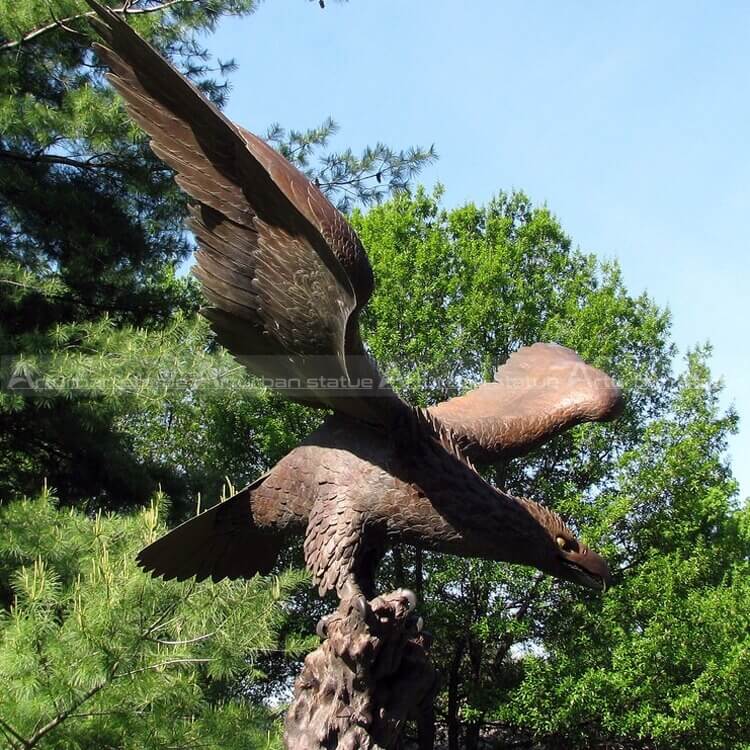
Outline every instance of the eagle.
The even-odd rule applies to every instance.
[[[202,310],[220,343],[255,376],[296,402],[330,411],[322,426],[271,469],[237,494],[188,520],[139,552],[137,560],[144,569],[165,579],[234,579],[269,573],[293,535],[304,535],[304,560],[321,595],[333,590],[342,598],[373,595],[376,568],[389,548],[400,543],[457,555],[528,565],[554,577],[601,590],[611,581],[606,560],[579,540],[558,514],[543,505],[488,484],[476,468],[523,455],[576,424],[613,419],[623,408],[623,394],[615,382],[569,349],[551,342],[518,349],[495,373],[494,381],[427,409],[412,407],[389,386],[362,341],[358,320],[374,289],[374,276],[363,245],[345,218],[310,180],[261,139],[232,122],[189,81],[115,13],[94,0],[86,0],[96,13],[92,20],[104,43],[94,47],[134,121],[149,135],[152,151],[176,173],[176,182],[191,199],[189,224],[199,246],[194,270],[209,306]]]

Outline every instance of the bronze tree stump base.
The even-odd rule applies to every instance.
[[[421,619],[414,614],[415,596],[411,592],[402,590],[377,597],[368,603],[362,595],[344,599],[337,611],[323,620],[318,630],[327,637],[320,647],[306,657],[303,668],[295,683],[294,698],[285,719],[285,744],[288,750],[388,750],[397,747],[406,722],[411,718],[417,721],[420,748],[432,747],[434,731],[433,702],[437,687],[437,675],[429,657],[429,637],[421,631]]]

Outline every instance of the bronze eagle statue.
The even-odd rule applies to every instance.
[[[199,244],[194,271],[211,306],[204,310],[220,343],[253,373],[298,402],[333,411],[322,426],[268,472],[233,497],[192,518],[138,553],[140,566],[167,579],[246,578],[269,571],[291,534],[304,534],[305,561],[321,593],[334,589],[341,597],[372,595],[376,568],[389,545],[400,543],[461,555],[529,565],[553,576],[594,588],[605,588],[610,576],[605,560],[580,542],[557,514],[538,503],[508,494],[486,482],[474,467],[524,454],[575,424],[612,419],[622,408],[622,392],[610,378],[558,344],[539,343],[516,352],[497,370],[494,381],[426,410],[410,406],[386,384],[360,338],[358,319],[373,290],[374,280],[367,256],[354,230],[314,184],[263,141],[232,122],[115,13],[93,0],[86,0],[98,15],[93,21],[105,44],[94,45],[131,116],[151,138],[152,151],[176,172],[176,182],[192,198],[189,225]]]

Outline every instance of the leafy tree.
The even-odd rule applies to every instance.
[[[688,355],[687,367],[677,381],[669,412],[648,425],[638,446],[624,455],[617,469],[618,496],[610,498],[612,526],[597,531],[621,569],[618,585],[604,597],[584,604],[564,600],[545,624],[545,657],[526,660],[523,684],[497,716],[538,734],[559,736],[590,746],[615,741],[627,747],[746,748],[750,739],[750,726],[745,711],[750,702],[750,600],[748,510],[737,508],[735,483],[722,456],[737,418],[721,413],[718,402],[720,387],[711,380],[706,361],[708,350],[698,350]]]
[[[620,380],[629,398],[624,416],[612,424],[579,427],[523,460],[493,468],[487,477],[513,492],[542,500],[575,522],[582,537],[606,553],[616,566],[617,587],[602,597],[515,567],[401,550],[394,551],[384,585],[410,585],[418,591],[427,623],[435,635],[435,656],[445,681],[437,708],[449,747],[477,748],[481,738],[493,738],[497,746],[607,746],[612,742],[635,747],[740,747],[748,732],[745,721],[731,718],[731,692],[709,690],[723,676],[742,681],[747,660],[746,538],[743,546],[735,503],[736,486],[723,457],[728,435],[736,428],[736,415],[718,411],[718,386],[711,382],[703,349],[691,354],[685,373],[675,377],[668,315],[645,296],[633,297],[624,289],[618,267],[576,251],[548,209],[534,208],[524,194],[501,195],[484,209],[469,205],[450,211],[439,208],[440,192],[401,198],[353,218],[375,268],[378,287],[365,319],[370,347],[413,401],[427,405],[451,396],[488,376],[516,347],[550,339],[573,348]],[[681,658],[676,644],[692,635],[713,647]],[[730,623],[725,622],[721,607],[729,606]],[[684,622],[670,635],[669,622]],[[626,617],[640,605],[638,618]]]
[[[8,748],[148,748],[184,746],[256,748],[278,747],[279,731],[269,710],[223,690],[225,683],[248,684],[265,679],[254,658],[263,649],[301,650],[310,646],[303,641],[280,641],[276,631],[283,618],[283,600],[306,577],[300,572],[287,571],[274,578],[212,585],[155,581],[134,566],[135,550],[164,531],[164,499],[157,497],[151,507],[133,515],[85,516],[78,511],[58,509],[51,493],[45,490],[38,499],[13,501],[0,510],[4,532],[0,541],[0,590],[5,592],[11,606],[0,618],[0,735]]]

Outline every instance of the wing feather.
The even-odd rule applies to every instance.
[[[254,521],[251,508],[251,492],[265,480],[265,475],[229,499],[192,518],[155,541],[138,553],[137,560],[139,565],[154,576],[162,576],[166,579],[185,580],[194,576],[199,581],[210,577],[214,582],[223,579],[251,578],[256,573],[267,574],[271,569],[284,543],[283,537],[269,529],[259,528]]]
[[[610,420],[620,414],[623,404],[621,390],[609,376],[585,362],[573,351],[556,344],[538,343],[515,352],[495,373],[495,382],[484,384],[462,396],[451,399],[430,409],[429,413],[449,428],[469,458],[479,463],[490,463],[524,454],[571,427],[584,422]]]
[[[293,378],[300,386],[283,393],[304,403],[330,407],[374,423],[387,423],[389,411],[383,401],[399,412],[404,405],[381,381],[359,338],[358,311],[367,303],[373,287],[372,270],[355,232],[315,185],[262,140],[233,124],[164,58],[115,13],[94,0],[86,0],[99,16],[92,21],[106,43],[94,45],[99,56],[110,68],[109,80],[124,100],[131,116],[150,137],[153,152],[176,172],[176,183],[195,200],[189,224],[200,246],[194,270],[213,309],[206,313],[221,343],[255,374],[272,378],[279,389],[282,379]],[[368,392],[351,392],[351,382],[364,373],[378,383]],[[344,391],[319,384],[340,383]]]

